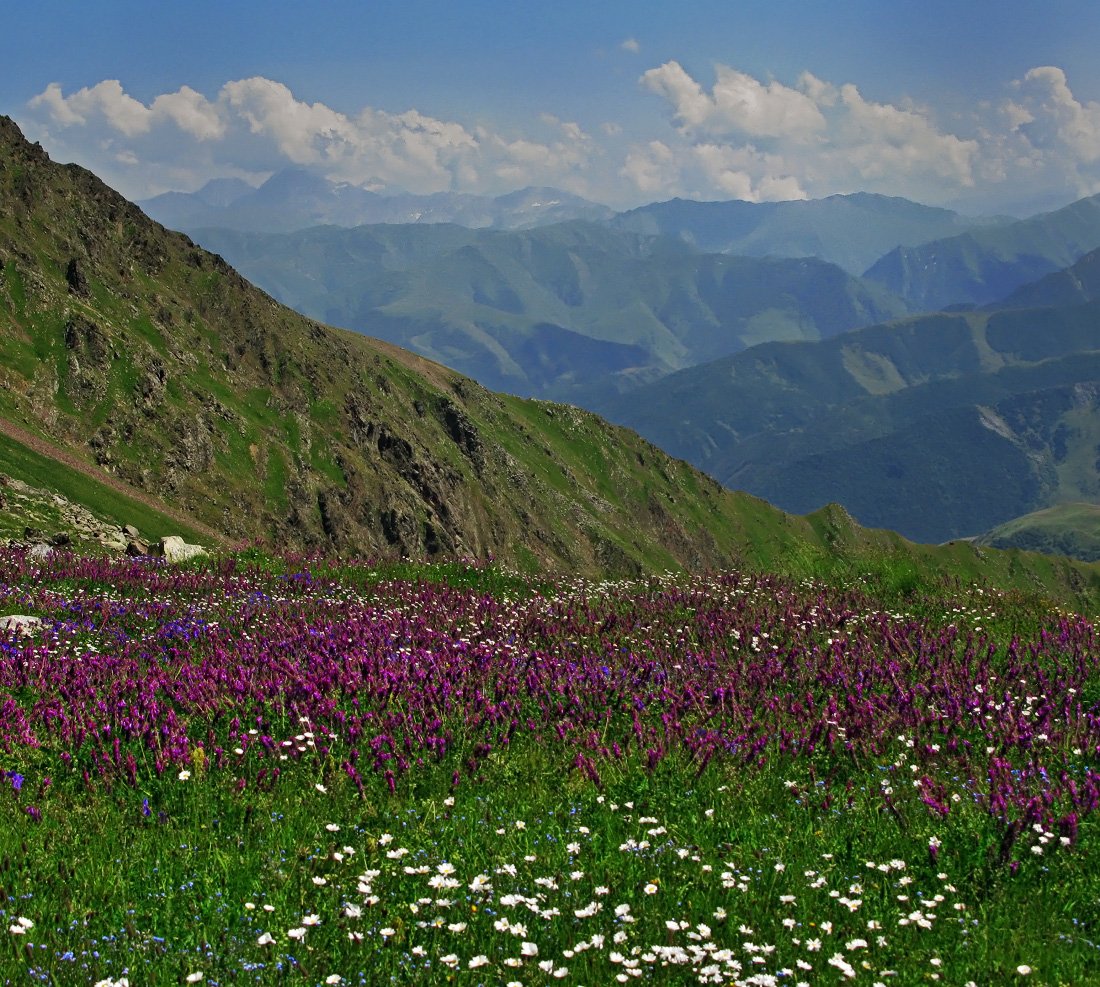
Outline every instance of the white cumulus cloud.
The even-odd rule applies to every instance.
[[[639,191],[648,196],[672,197],[682,193],[681,176],[684,167],[674,150],[662,141],[654,140],[642,145],[632,145],[628,151],[620,174],[631,182]]]
[[[1020,132],[1036,147],[1052,147],[1059,144],[1082,163],[1091,163],[1100,160],[1100,103],[1093,101],[1081,102],[1071,91],[1064,70],[1053,66],[1044,66],[1031,69],[1018,84],[1024,101],[1020,103],[1009,103],[1006,109],[1016,131]]]
[[[54,81],[27,103],[29,133],[56,156],[85,163],[126,194],[139,199],[170,189],[194,189],[213,177],[239,176],[256,185],[274,172],[294,164],[334,180],[421,193],[456,191],[497,194],[525,185],[553,185],[621,207],[673,196],[771,201],[867,190],[975,210],[1002,211],[1016,201],[1054,202],[1100,191],[1100,103],[1074,91],[1063,68],[1036,66],[1016,80],[1006,80],[1004,96],[945,121],[935,110],[904,97],[873,98],[856,82],[825,80],[806,70],[792,80],[761,78],[731,65],[717,65],[705,80],[672,59],[641,73],[636,94],[653,112],[647,121],[639,112],[591,123],[591,133],[564,108],[553,114],[533,112],[511,130],[479,119],[445,119],[413,107],[394,112],[371,105],[343,109],[303,98],[282,82],[260,76],[231,80],[209,95],[187,86],[140,100],[113,78],[69,91]],[[630,37],[620,47],[634,54],[642,48]]]
[[[62,94],[60,85],[51,82],[44,92],[33,98],[30,103],[31,108],[44,108],[55,121],[65,126],[86,125],[100,118],[111,129],[126,136],[132,136],[147,132],[152,124],[152,111],[142,103],[126,94],[118,80],[105,80],[92,87],[85,87],[67,97]]]
[[[781,158],[751,146],[735,147],[715,142],[669,145],[659,140],[642,144],[634,144],[628,150],[620,175],[648,196],[675,195],[697,198],[733,198],[756,202],[807,198],[806,192]]]
[[[732,67],[719,65],[709,90],[674,60],[643,73],[640,86],[665,100],[682,143],[681,177],[693,161],[701,180],[714,189],[752,200],[806,197],[860,189],[942,198],[944,190],[955,191],[973,186],[977,142],[940,130],[926,109],[868,101],[854,84],[835,85],[804,71],[794,87],[775,80],[763,81]]]
[[[88,163],[135,191],[135,195],[147,195],[173,187],[193,187],[214,174],[261,178],[288,165],[307,167],[333,180],[426,193],[451,190],[496,192],[528,184],[558,184],[582,193],[587,187],[586,171],[600,149],[578,123],[544,113],[534,134],[507,134],[437,118],[413,109],[395,114],[369,106],[352,114],[298,98],[286,84],[260,76],[226,82],[213,100],[186,86],[175,92],[158,95],[148,105],[126,93],[119,80],[107,80],[66,95],[59,84],[51,83],[28,104],[56,146],[94,146],[99,157]],[[190,169],[192,180],[180,180]]]
[[[92,87],[85,87],[65,97],[58,83],[50,83],[44,91],[30,101],[30,108],[44,110],[54,122],[67,127],[100,124],[125,137],[143,135],[159,124],[170,122],[182,131],[200,140],[214,139],[223,135],[225,128],[218,108],[190,87],[184,86],[176,92],[159,95],[149,107],[127,94],[118,80],[105,80]]]
[[[762,83],[749,75],[726,66],[717,66],[715,82],[709,94],[674,60],[643,74],[640,83],[650,91],[662,96],[672,104],[677,123],[686,130],[715,134],[739,133],[752,137],[786,137],[796,139],[809,137],[825,128],[825,120],[814,100],[805,93],[776,82]]]

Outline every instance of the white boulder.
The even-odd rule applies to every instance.
[[[34,634],[42,626],[42,621],[39,617],[24,615],[14,614],[0,617],[0,632],[9,632],[24,635]]]
[[[169,563],[183,562],[207,553],[203,546],[187,543],[179,535],[163,536],[160,540],[160,553]]]

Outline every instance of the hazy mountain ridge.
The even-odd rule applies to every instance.
[[[863,276],[903,298],[914,311],[933,311],[959,305],[984,305],[997,303],[1017,289],[1044,276],[1069,267],[1090,251],[1100,248],[1100,195],[1076,201],[1058,210],[1003,225],[973,229],[960,235],[891,251],[866,270]]]
[[[35,434],[33,450],[0,428],[0,463],[18,481],[32,478],[117,524],[144,500],[143,531],[148,536],[185,515],[234,539],[261,538],[281,548],[383,556],[492,556],[533,571],[605,574],[732,565],[808,574],[919,565],[923,571],[1047,591],[1082,605],[1100,591],[1100,571],[1061,560],[976,555],[967,545],[944,549],[913,545],[891,532],[860,529],[836,506],[803,518],[788,516],[757,499],[730,492],[636,437],[578,409],[493,394],[452,371],[376,340],[322,326],[278,305],[185,237],[165,231],[79,166],[56,166],[5,117],[0,117],[0,421],[17,424]],[[105,497],[95,475],[111,478],[116,493]]]
[[[470,228],[525,229],[574,220],[603,223],[622,232],[675,237],[701,253],[721,253],[758,257],[817,257],[858,276],[896,246],[912,246],[969,230],[1012,222],[1002,217],[970,217],[900,198],[864,193],[830,196],[824,199],[758,203],[738,200],[708,202],[678,199],[656,202],[621,212],[556,188],[526,188],[494,197],[448,192],[420,195],[395,190],[380,192],[366,187],[331,181],[304,169],[290,168],[276,173],[256,188],[239,179],[215,179],[193,193],[169,192],[137,203],[148,215],[169,227],[191,233],[207,227],[252,233],[287,233],[322,225],[349,227],[379,224],[452,223]]]
[[[930,541],[964,536],[1061,499],[1098,496],[1080,461],[1092,430],[1061,409],[1068,389],[1089,386],[1093,360],[1064,358],[1095,349],[1089,303],[1100,287],[1100,263],[1083,249],[1100,238],[1100,196],[1022,221],[967,218],[900,199],[863,194],[792,203],[657,202],[596,225],[573,222],[518,232],[465,230],[451,225],[318,229],[267,237],[208,229],[196,234],[282,300],[319,319],[371,331],[504,390],[569,400],[611,415],[722,480],[801,513],[831,501],[844,502],[860,520]],[[862,283],[817,260],[744,257],[706,251],[822,254],[860,264],[891,239],[912,240],[877,259]],[[854,337],[841,347],[810,347],[797,356],[766,345],[726,380],[725,357],[758,345],[826,340],[885,319],[879,336]],[[866,287],[876,283],[905,291],[906,304],[1043,310],[1025,315],[950,314],[906,322],[903,303]],[[954,487],[985,469],[1007,478],[977,498]],[[1075,265],[1021,286],[1070,258]]]
[[[317,319],[375,334],[460,370],[492,388],[589,404],[598,396],[771,339],[816,339],[904,313],[903,305],[887,294],[818,259],[751,258],[698,253],[677,239],[627,233],[588,223],[572,222],[523,231],[467,230],[454,226],[383,226],[315,229],[272,236],[200,229],[194,235],[283,302]]]
[[[24,425],[59,447],[98,461],[116,477],[233,538],[265,537],[286,548],[313,547],[369,554],[491,554],[527,565],[590,571],[634,571],[651,566],[724,564],[743,546],[744,514],[783,517],[762,503],[738,498],[633,436],[578,410],[493,395],[466,378],[385,344],[320,325],[283,308],[185,237],[162,229],[83,169],[55,165],[6,118],[0,118],[0,416]]]
[[[573,219],[604,220],[614,215],[611,209],[559,189],[528,188],[494,197],[445,192],[423,195],[401,192],[385,194],[355,185],[334,182],[302,169],[286,169],[273,175],[257,189],[237,179],[215,179],[194,193],[169,192],[137,203],[149,216],[170,228],[188,232],[211,226],[243,232],[272,233],[289,232],[320,225],[353,226],[382,223],[454,223],[474,228],[516,229]]]
[[[1100,250],[1094,250],[1081,258],[1070,267],[1048,275],[1035,282],[1023,286],[992,307],[1014,307],[1028,308],[1035,307],[1068,306],[1100,299]]]
[[[919,540],[939,541],[977,533],[1011,517],[1063,499],[1100,499],[1095,463],[1100,434],[1100,412],[1095,399],[1100,379],[1100,344],[1095,331],[1100,303],[1058,309],[929,315],[855,331],[820,343],[758,346],[737,356],[687,370],[601,404],[601,411],[705,469],[728,485],[744,488],[789,510],[806,511],[828,501],[843,502],[862,523],[891,527]]]
[[[814,200],[757,203],[738,200],[711,202],[677,199],[654,203],[619,214],[609,222],[616,228],[642,233],[677,237],[700,251],[751,256],[816,257],[842,267],[851,274],[860,275],[878,259],[900,245],[912,246],[975,228],[994,226],[1009,221],[1002,218],[965,217],[946,209],[926,206],[906,199],[865,193],[857,193]]]

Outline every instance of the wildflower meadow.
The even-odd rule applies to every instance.
[[[1093,622],[1025,596],[965,587],[918,587],[888,599],[857,579],[846,586],[728,571],[614,582],[532,580],[491,565],[373,565],[244,553],[172,567],[159,560],[90,558],[58,552],[39,560],[12,550],[0,556],[0,613],[39,617],[40,624],[0,632],[0,977],[4,984],[585,984],[1083,984],[1100,982],[1100,646]]]

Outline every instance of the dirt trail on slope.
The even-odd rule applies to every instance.
[[[218,544],[224,546],[229,544],[229,539],[223,534],[169,506],[159,499],[126,483],[109,473],[81,458],[68,448],[50,442],[31,432],[0,417],[0,433],[40,455],[59,462],[84,476],[181,524],[205,535]]]

